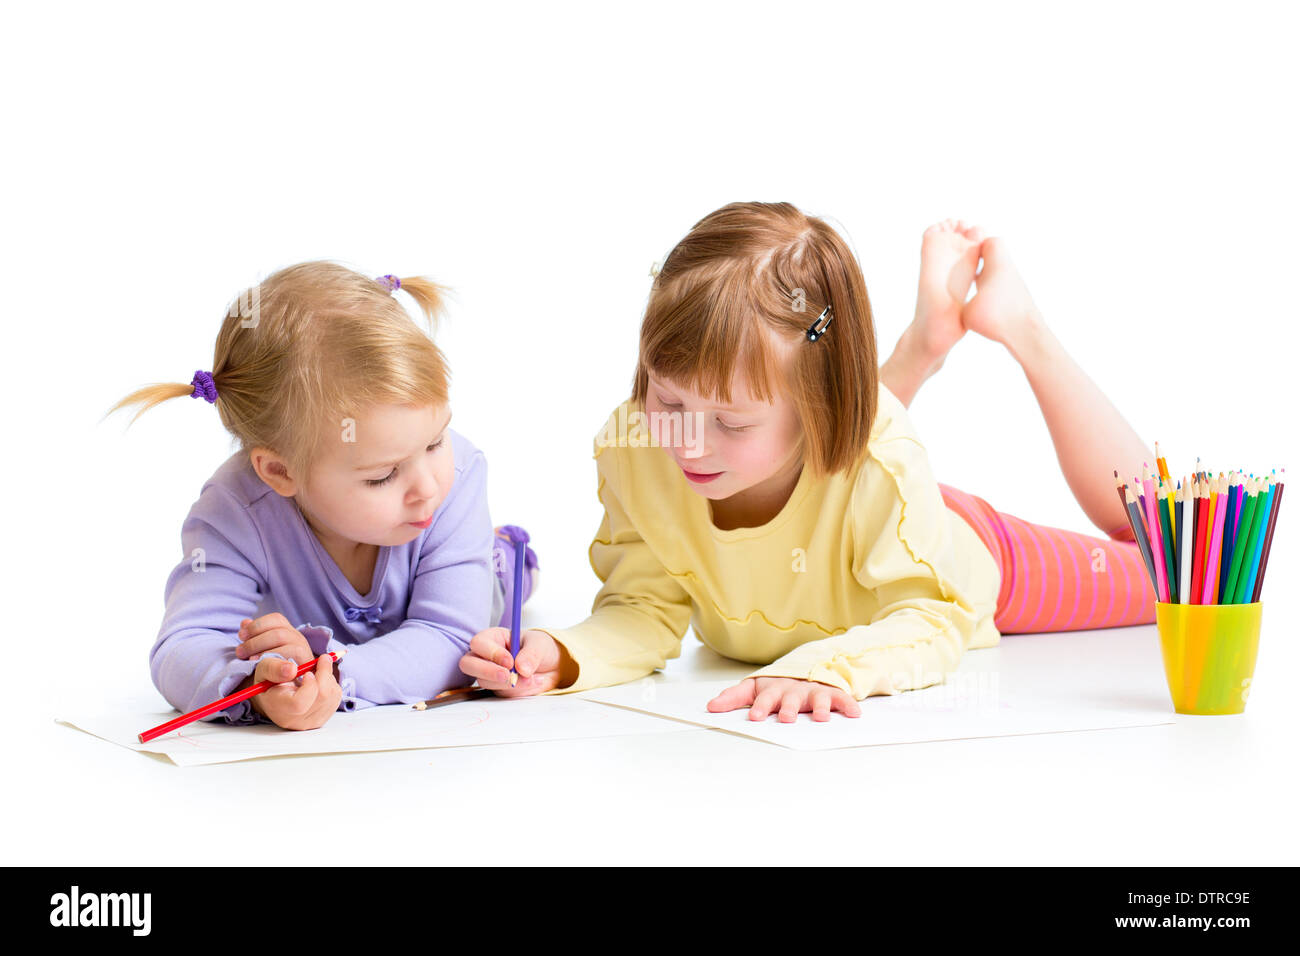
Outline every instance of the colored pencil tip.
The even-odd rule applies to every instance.
[[[514,687],[518,684],[519,675],[515,672],[512,671],[510,675],[510,686]]]

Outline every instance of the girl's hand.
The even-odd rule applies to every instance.
[[[510,630],[496,626],[480,632],[471,640],[469,651],[460,661],[461,672],[477,679],[479,685],[505,697],[529,696],[572,683],[577,675],[567,676],[570,670],[576,671],[563,648],[545,631],[527,629],[520,635],[520,651],[518,659],[513,661],[509,650]],[[519,680],[513,688],[510,684],[510,669],[513,663]]]
[[[242,620],[238,636],[241,642],[236,649],[236,657],[257,661],[264,653],[275,652],[291,659],[298,664],[307,663],[316,657],[303,634],[291,625],[281,613],[271,613],[255,620],[247,619]]]
[[[849,693],[826,684],[786,678],[747,678],[724,691],[708,703],[707,708],[712,713],[727,712],[743,707],[750,707],[749,720],[763,720],[775,709],[779,707],[779,722],[794,722],[800,712],[811,711],[813,721],[828,721],[832,710],[836,710],[849,717],[859,717],[861,713],[860,705]]]
[[[253,709],[286,730],[309,730],[323,726],[338,707],[341,700],[341,689],[334,674],[333,663],[328,656],[322,655],[314,671],[309,671],[297,683],[292,679],[298,667],[293,661],[264,657],[249,680],[252,684],[262,680],[273,680],[279,685],[249,699]]]

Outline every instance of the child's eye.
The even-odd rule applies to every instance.
[[[681,407],[680,403],[671,403],[661,397],[659,399],[661,405],[667,408],[679,408]]]
[[[717,423],[724,431],[733,432],[742,432],[754,426],[730,426],[719,420]]]
[[[367,479],[367,484],[372,487],[376,487],[384,485],[388,483],[394,479],[398,472],[398,468],[395,467],[388,475],[381,479]],[[441,438],[436,442],[427,446],[426,452],[433,452],[444,444],[445,438]]]

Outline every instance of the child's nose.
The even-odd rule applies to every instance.
[[[412,496],[418,501],[424,501],[432,503],[436,506],[441,497],[441,492],[434,468],[430,466],[417,470],[416,480],[411,490]]]

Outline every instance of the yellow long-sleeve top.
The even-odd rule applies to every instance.
[[[599,498],[606,512],[588,554],[602,585],[588,619],[567,629],[541,628],[561,643],[578,666],[577,681],[553,693],[571,692],[638,679],[676,657],[689,622],[706,645],[726,657],[765,665],[750,675],[818,681],[848,691],[858,698],[919,688],[940,682],[956,667],[965,648],[993,646],[1001,637],[992,622],[1000,583],[998,564],[968,524],[945,505],[924,448],[902,403],[882,385],[867,452],[853,471],[815,479],[806,466],[783,510],[761,527],[720,530],[713,524],[708,500],[694,491],[669,454],[659,447],[629,447],[607,442],[638,408],[626,402],[615,411],[595,442]]]

